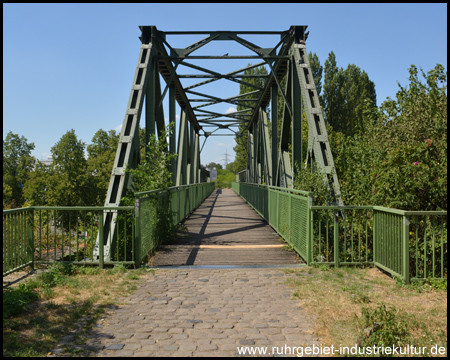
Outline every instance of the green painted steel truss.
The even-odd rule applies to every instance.
[[[325,174],[326,180],[331,181],[335,203],[342,205],[338,181],[329,144],[325,125],[306,50],[307,26],[291,26],[287,31],[160,31],[154,26],[141,26],[141,47],[106,198],[105,206],[118,206],[130,182],[126,167],[136,168],[140,160],[139,127],[142,110],[145,106],[145,139],[147,144],[151,134],[160,134],[165,124],[163,101],[168,94],[168,118],[170,123],[176,123],[176,103],[180,109],[178,140],[175,128],[169,136],[167,151],[179,154],[170,166],[175,186],[198,183],[206,180],[206,174],[200,169],[200,154],[207,139],[213,136],[237,136],[238,140],[244,131],[248,131],[247,158],[247,169],[243,173],[247,182],[292,188],[297,164],[302,163],[302,112],[306,113],[309,129],[307,159]],[[247,93],[229,97],[213,94],[206,89],[220,79],[249,86],[252,90]],[[225,55],[198,55],[198,50],[217,41],[227,44],[236,43],[250,51],[251,55],[230,55],[222,44],[219,51]],[[262,60],[225,73],[205,67],[201,61],[207,61],[210,65],[214,59],[222,64],[221,60],[234,61]],[[114,242],[114,214],[109,212],[104,221],[105,258],[109,256],[109,245]],[[261,47],[242,37],[254,35],[278,37],[274,47]],[[187,36],[205,36],[187,47],[175,47],[168,43],[167,38]],[[240,111],[220,113],[213,106],[223,103],[244,107]],[[270,73],[265,75],[247,75],[245,71],[263,65],[270,69]],[[281,119],[277,118],[278,94],[284,99]],[[264,79],[262,87],[246,80],[255,77]],[[281,136],[277,135],[278,121],[281,121]],[[267,111],[270,105],[271,132],[269,130],[269,119]],[[281,81],[287,75],[286,87],[282,88]],[[181,73],[186,67],[192,73]],[[200,137],[204,138],[200,147]]]

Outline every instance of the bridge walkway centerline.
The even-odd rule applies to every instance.
[[[293,265],[301,262],[296,253],[285,250],[286,243],[281,240],[279,235],[238,195],[232,189],[216,189],[185,221],[178,232],[178,237],[174,242],[159,247],[149,262],[149,266],[190,266],[213,265]]]

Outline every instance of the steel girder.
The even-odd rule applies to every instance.
[[[321,111],[304,43],[307,37],[306,26],[292,26],[286,31],[221,31],[165,32],[157,30],[155,26],[141,26],[141,47],[129,100],[121,132],[106,199],[105,206],[117,206],[133,181],[125,171],[126,167],[135,168],[140,161],[139,124],[145,97],[145,140],[147,144],[151,134],[160,134],[164,127],[164,111],[163,102],[168,92],[169,122],[175,124],[177,103],[181,110],[177,140],[175,127],[170,133],[167,150],[178,155],[170,165],[174,183],[178,185],[197,183],[206,180],[207,175],[200,167],[200,154],[208,136],[236,136],[236,141],[242,138],[243,132],[248,130],[246,180],[251,182],[292,188],[296,169],[295,164],[302,163],[302,145],[301,126],[302,112],[306,113],[309,127],[308,158],[332,180],[336,201],[341,204],[339,187]],[[191,55],[213,41],[234,41],[249,50],[256,55]],[[249,86],[252,90],[246,93],[227,97],[202,90],[204,86],[222,80]],[[236,70],[222,73],[191,61],[206,60],[236,60],[261,59],[257,64],[249,64]],[[111,246],[115,241],[115,214],[104,220],[105,259],[109,259]],[[184,48],[174,48],[166,41],[167,37],[178,35],[206,35],[208,36]],[[243,38],[247,35],[278,35],[280,40],[274,47],[263,48]],[[211,107],[224,103],[244,107],[240,111],[221,113]],[[269,75],[249,75],[244,72],[266,64],[270,70]],[[283,98],[282,117],[278,119],[278,95]],[[264,80],[264,86],[255,85],[246,79],[259,78]],[[195,70],[195,74],[181,74],[180,67]],[[282,88],[281,81],[287,74],[286,89]],[[266,109],[271,104],[271,125]],[[188,85],[184,82],[197,79],[201,82]],[[281,133],[278,137],[278,125],[281,121]],[[200,136],[205,138],[200,148]],[[239,125],[244,125],[244,131],[239,130]],[[161,77],[166,85],[162,88]]]

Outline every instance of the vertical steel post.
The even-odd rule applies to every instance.
[[[271,89],[271,123],[271,139],[272,161],[272,172],[271,176],[272,182],[268,185],[276,186],[277,177],[278,159],[278,89],[277,84],[273,83]]]
[[[402,270],[405,283],[408,284],[410,283],[410,273],[409,269],[410,265],[409,256],[409,221],[408,216],[403,215],[402,228],[402,257],[403,261],[402,266]]]
[[[195,183],[194,180],[194,166],[193,166],[195,155],[195,148],[194,144],[195,140],[195,133],[194,129],[192,125],[190,125],[189,128],[189,151],[187,155],[188,155],[187,171],[188,176],[187,177],[188,179],[187,184],[191,184]]]
[[[195,184],[200,183],[199,176],[199,136],[198,132],[195,132],[194,139],[194,145],[193,160],[192,158],[193,164],[192,168],[193,176],[192,182]]]
[[[334,216],[334,259],[335,267],[338,268],[339,266],[339,238],[338,217],[338,213],[336,212]]]
[[[302,101],[301,90],[297,68],[294,64],[294,60],[295,59],[291,58],[290,64],[292,72],[291,70],[290,74],[292,77],[291,85],[292,87],[291,93],[292,117],[292,138],[291,142],[292,146],[292,189],[294,186],[294,180],[296,175],[297,169],[296,164],[300,169],[302,161]]]
[[[175,92],[175,85],[171,84],[169,88],[169,122],[171,125],[171,129],[169,137],[169,154],[176,154],[176,110],[175,103],[176,105]],[[170,165],[170,170],[172,174],[172,180],[175,185],[176,181],[176,158],[172,158]]]
[[[34,209],[35,208],[31,209],[31,218],[29,227],[28,240],[28,249],[29,257],[31,257],[32,258],[27,261],[31,261],[31,267],[34,271]]]
[[[187,129],[187,123],[186,114],[184,110],[182,109],[180,118],[179,135],[178,139],[177,160],[176,181],[175,186],[185,185],[185,180],[184,182],[186,172],[185,168],[186,160],[187,141],[186,137]]]
[[[134,232],[133,230],[134,238],[133,236],[134,248],[134,254],[135,267],[138,268],[140,267],[140,261],[141,239],[141,232],[140,230],[141,226],[140,205],[139,199],[136,199],[135,206],[135,217],[133,226]]]
[[[99,234],[98,239],[99,239],[98,243],[99,249],[99,265],[100,269],[103,269],[104,265],[104,226],[103,228],[104,212],[100,210],[99,215]]]

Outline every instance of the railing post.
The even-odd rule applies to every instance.
[[[31,267],[33,271],[34,269],[34,208],[32,208],[31,211],[30,231],[31,233],[29,236],[29,242],[28,247],[29,245],[29,251],[31,259]]]
[[[140,223],[141,218],[140,215],[140,206],[139,199],[136,199],[135,204],[135,215],[134,224],[135,230],[134,232],[135,236],[133,240],[134,242],[134,249],[135,253],[134,254],[135,268],[139,268],[140,264],[140,248],[141,250]]]
[[[307,265],[309,265],[313,259],[313,211],[311,210],[312,202],[312,196],[308,197],[308,211],[307,213],[309,217],[309,219],[307,219],[307,224],[309,224],[309,226],[307,226],[307,240],[306,244],[307,248]],[[320,237],[319,240],[320,242]]]
[[[335,267],[338,268],[339,266],[339,238],[338,219],[338,213],[337,211],[334,215],[334,259]]]
[[[404,280],[406,284],[410,284],[409,253],[409,221],[408,216],[403,216],[402,229],[403,234],[402,239],[403,237],[402,246],[403,256],[402,269]]]
[[[104,231],[103,220],[104,222],[103,210],[100,211],[99,220],[99,268],[103,270],[104,264]]]

